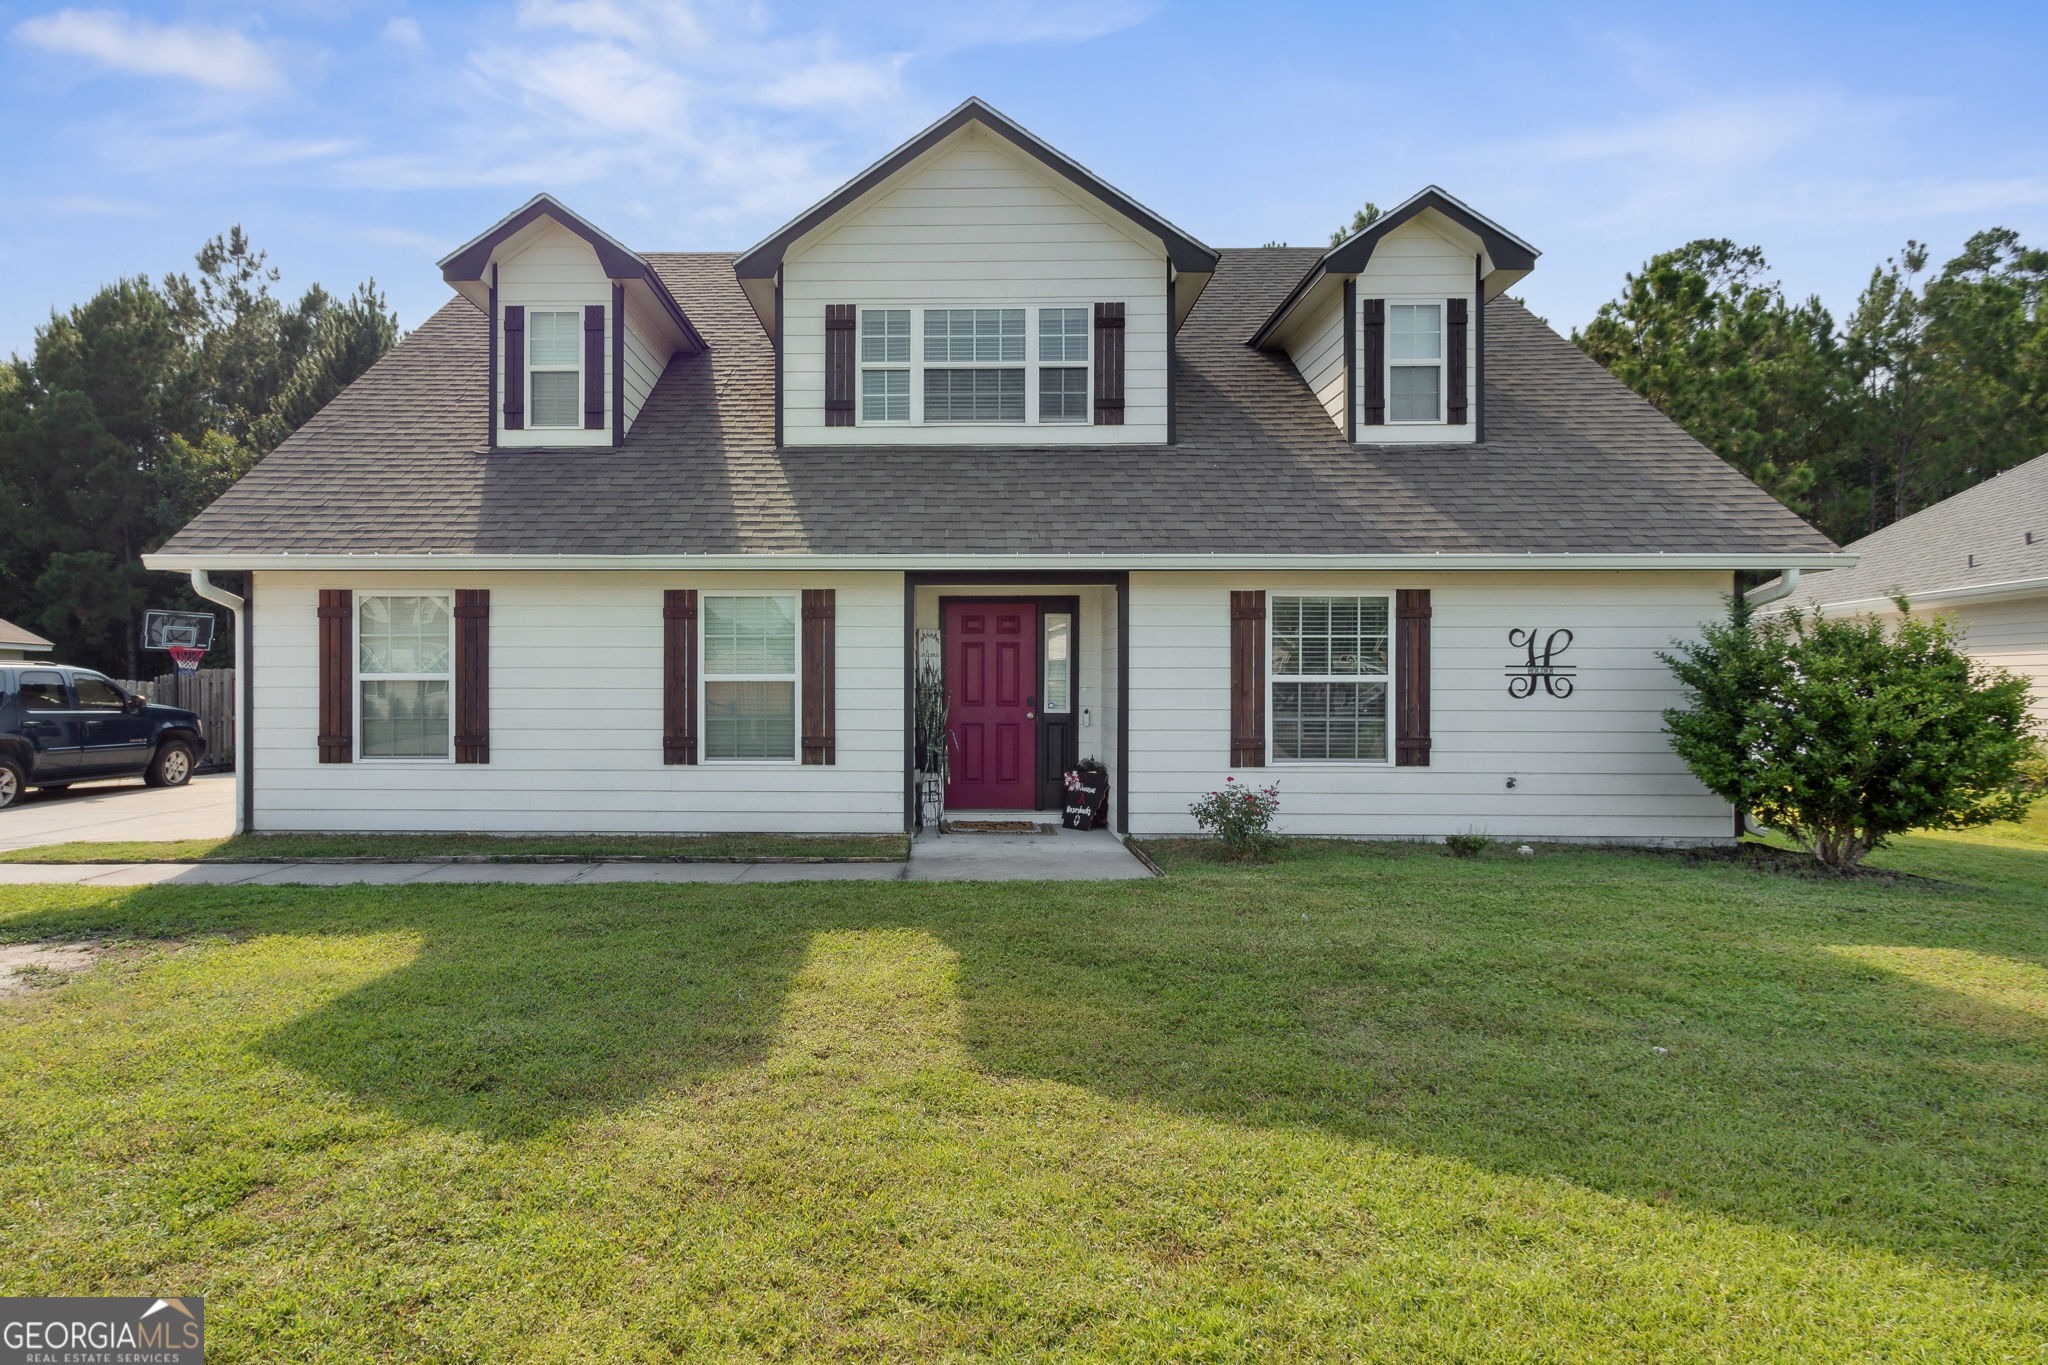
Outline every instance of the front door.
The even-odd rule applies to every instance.
[[[1037,741],[1038,613],[1034,602],[946,601],[944,609],[945,668],[952,749],[946,805],[959,810],[1030,810],[1036,807]]]

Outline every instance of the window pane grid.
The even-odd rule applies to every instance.
[[[1387,753],[1387,714],[1391,604],[1379,596],[1274,597],[1270,600],[1270,637],[1272,748],[1276,760],[1385,760]]]
[[[712,761],[792,761],[796,756],[796,673],[798,648],[796,598],[788,596],[706,596],[703,601],[704,717],[705,758]]]
[[[1395,365],[1390,368],[1388,396],[1390,421],[1399,422],[1434,422],[1440,418],[1441,371],[1439,366]]]
[[[1084,421],[1088,418],[1089,384],[1086,368],[1063,367],[1057,368],[1048,367],[1040,370],[1039,396],[1041,421]]]
[[[357,617],[361,757],[446,759],[451,753],[452,617],[448,600],[437,596],[367,596],[360,599]]]
[[[584,327],[580,311],[530,311],[527,324],[528,348],[529,426],[549,428],[573,428],[582,426],[581,363]]]
[[[1039,360],[1049,362],[1086,362],[1088,358],[1088,311],[1082,308],[1048,308],[1039,310],[1040,330]]]
[[[860,307],[856,355],[860,374],[858,419],[861,424],[1088,424],[1092,417],[1092,312],[1088,306],[935,308]],[[566,425],[574,425],[580,414],[576,392],[565,390],[560,406]],[[994,378],[976,379],[971,370],[993,371]],[[536,402],[535,425],[544,406]]]
[[[705,692],[705,726],[707,757],[716,760],[787,761],[795,757],[794,742],[795,691],[792,682],[742,681],[707,681]]]
[[[863,372],[863,416],[865,420],[879,422],[907,422],[910,417],[910,387],[908,370],[871,370]]]
[[[1388,308],[1387,331],[1387,350],[1390,360],[1437,360],[1442,358],[1441,306],[1435,304],[1395,304]]]
[[[864,310],[861,315],[861,358],[864,363],[908,363],[910,359],[910,314],[908,309]]]
[[[1025,310],[1021,308],[993,309],[929,309],[925,316],[925,359],[956,364],[1022,362],[1025,358]]]

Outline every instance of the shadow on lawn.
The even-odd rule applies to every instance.
[[[138,892],[116,905],[10,921],[9,936],[87,932],[347,934],[402,930],[424,937],[416,958],[273,1028],[253,1045],[262,1054],[418,1123],[514,1140],[762,1060],[793,976],[818,933],[896,928],[929,930],[957,955],[964,1046],[985,1072],[1048,1079],[1237,1126],[1303,1126],[1518,1175],[1559,1177],[1619,1197],[1702,1210],[2008,1275],[2039,1272],[2048,1186],[2038,1133],[2048,1106],[2048,1026],[2019,1010],[1990,1030],[1943,1008],[1941,989],[1830,950],[1843,942],[1970,949],[2026,959],[2027,915],[1987,903],[1963,910],[1922,890],[1795,885],[1738,871],[1586,854],[1533,905],[1526,867],[1352,854],[1261,874],[1196,870],[1165,883],[1025,887],[623,888],[600,901],[543,888]]]

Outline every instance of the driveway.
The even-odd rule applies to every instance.
[[[0,812],[0,851],[64,842],[225,838],[233,833],[235,784],[232,773],[199,776],[180,788],[149,788],[138,779],[78,784],[65,790],[31,790],[15,807]]]

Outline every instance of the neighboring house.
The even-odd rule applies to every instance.
[[[52,647],[52,642],[4,619],[0,619],[0,661],[44,657]]]
[[[1772,609],[1800,608],[1834,614],[1864,613],[1896,618],[1895,598],[1903,593],[1916,615],[1939,613],[1953,618],[1966,631],[1965,648],[1972,657],[2028,677],[2033,683],[2035,717],[2048,724],[2048,454],[1985,481],[1857,541],[1846,550],[1861,556],[1857,566],[1802,581]],[[1757,595],[1766,596],[1775,585],[1766,585]]]
[[[1280,785],[1284,827],[1308,835],[1698,841],[1729,838],[1732,814],[1670,752],[1658,713],[1680,695],[1655,652],[1723,611],[1737,571],[1844,563],[1837,548],[1682,432],[1503,292],[1534,268],[1536,250],[1442,191],[1428,188],[1336,248],[1210,249],[976,100],[968,102],[746,253],[639,253],[542,195],[441,262],[457,297],[146,562],[243,611],[245,821],[256,830],[895,831],[913,819],[912,683],[923,649],[944,657],[953,737],[951,808],[1025,810],[1058,804],[1062,771],[1088,756],[1109,766],[1117,827],[1143,836],[1191,832],[1188,802],[1229,776]],[[209,570],[241,574],[246,604],[211,584]]]

